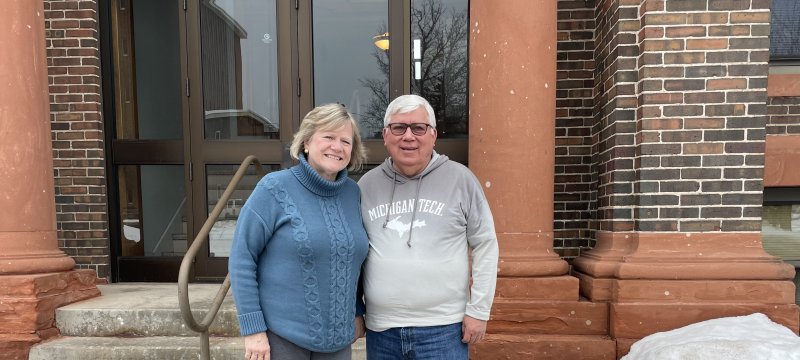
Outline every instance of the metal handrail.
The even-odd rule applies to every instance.
[[[260,178],[266,175],[261,164],[253,154],[246,157],[235,174],[201,229],[184,256],[180,268],[178,286],[178,295],[180,308],[183,319],[187,326],[192,330],[200,333],[201,347],[201,360],[210,360],[209,327],[215,318],[224,299],[230,287],[230,281],[229,274],[227,274],[209,309],[202,321],[198,323],[191,311],[188,292],[189,274],[195,257],[206,241],[211,230],[229,199],[251,164],[255,165],[257,174]]]

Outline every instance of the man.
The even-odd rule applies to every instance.
[[[468,359],[468,344],[475,344],[483,339],[494,295],[497,271],[498,249],[492,216],[479,182],[467,168],[433,151],[437,135],[435,114],[428,102],[417,95],[403,95],[391,102],[386,110],[383,133],[384,143],[390,155],[383,164],[367,173],[360,179],[362,216],[370,241],[370,250],[364,266],[364,290],[366,306],[367,356],[372,360],[429,358],[436,359]],[[471,270],[469,258],[470,249],[472,257]]]

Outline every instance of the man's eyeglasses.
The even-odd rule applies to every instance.
[[[426,135],[428,128],[432,125],[425,123],[413,123],[409,124],[403,123],[389,123],[388,127],[391,133],[396,136],[401,136],[405,134],[407,129],[410,128],[413,135],[419,136]]]

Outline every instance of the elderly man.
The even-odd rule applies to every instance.
[[[383,139],[390,156],[383,164],[367,173],[360,179],[362,216],[370,241],[370,250],[364,266],[364,290],[366,306],[367,346],[367,359],[468,359],[468,345],[483,340],[493,299],[497,272],[498,248],[492,215],[479,183],[469,169],[433,151],[437,135],[435,115],[429,103],[420,96],[404,95],[389,103],[384,120]]]

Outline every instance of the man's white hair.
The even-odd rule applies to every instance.
[[[402,95],[394,99],[388,106],[384,118],[384,127],[388,126],[392,116],[396,114],[403,114],[411,112],[415,110],[421,106],[424,107],[428,115],[428,122],[435,130],[436,126],[436,120],[434,111],[428,101],[422,97],[417,95]]]

